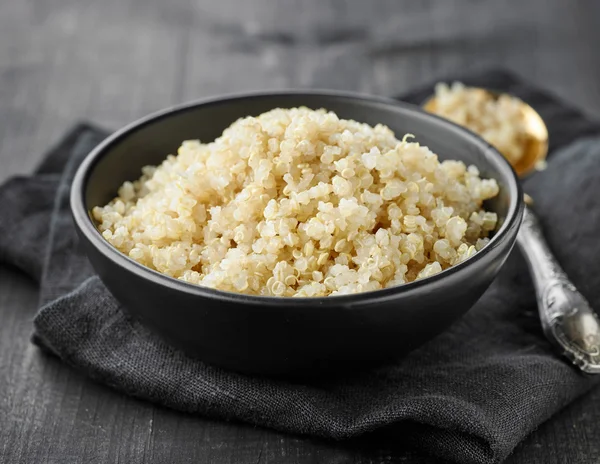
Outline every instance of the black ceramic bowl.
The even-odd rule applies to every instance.
[[[359,366],[402,356],[439,333],[470,309],[491,283],[513,247],[522,215],[522,192],[513,170],[498,152],[474,134],[412,106],[381,98],[329,92],[276,92],[235,96],[192,103],[152,115],[130,125],[111,136],[89,154],[78,170],[72,186],[71,205],[75,223],[88,256],[104,283],[132,314],[163,337],[189,354],[219,366],[243,372],[273,375],[303,375]],[[90,217],[89,210],[112,200],[123,181],[138,179],[142,166],[159,163],[186,139],[214,140],[229,125],[240,117],[259,114],[276,107],[295,107],[326,108],[341,117],[375,125],[379,123],[387,125],[400,137],[406,133],[414,134],[420,143],[428,146],[442,158],[455,159],[477,166],[484,177],[494,177],[500,185],[500,195],[487,204],[487,208],[497,213],[501,224],[486,247],[468,260],[435,276],[394,288],[353,295],[322,298],[292,298],[258,297],[219,291],[190,284],[162,275],[139,264],[118,251],[102,238]]]

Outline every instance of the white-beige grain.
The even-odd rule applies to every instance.
[[[389,128],[340,119],[332,112],[303,108],[273,110],[256,117],[246,117],[232,124],[215,142],[184,141],[176,156],[170,155],[159,167],[144,167],[141,179],[123,184],[114,200],[104,207],[95,207],[92,213],[104,238],[123,253],[147,267],[187,282],[227,291],[269,296],[310,297],[357,293],[395,286],[431,276],[470,257],[488,242],[487,236],[496,226],[496,214],[482,210],[482,202],[498,194],[498,185],[494,179],[481,179],[477,168],[457,161],[439,161],[437,155],[406,137],[399,141]]]
[[[465,127],[478,134],[489,143],[494,146],[514,165],[522,159],[526,152],[528,137],[526,122],[522,109],[522,104],[520,100],[507,94],[503,94],[496,98],[482,89],[469,87],[459,82],[454,82],[450,86],[445,83],[438,83],[435,88],[435,103],[434,113]]]

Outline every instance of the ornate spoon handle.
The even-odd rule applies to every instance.
[[[539,223],[532,210],[526,206],[521,227],[517,239],[520,249],[528,264],[535,288],[540,318],[545,335],[563,355],[569,359],[584,372],[592,374],[600,374],[600,321],[585,299],[572,284],[552,254],[543,236]]]

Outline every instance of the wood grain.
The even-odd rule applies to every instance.
[[[528,1],[412,0],[302,0],[271,1],[207,0],[0,0],[0,182],[11,175],[31,172],[47,147],[75,122],[84,119],[112,129],[148,113],[186,100],[234,91],[296,87],[334,88],[393,95],[445,74],[502,65],[538,83],[600,117],[600,56],[593,45],[600,42],[600,3],[591,1],[533,0]],[[13,464],[102,462],[121,463],[413,463],[424,462],[402,449],[401,436],[395,443],[367,438],[349,443],[333,443],[189,416],[137,401],[89,381],[29,344],[31,321],[37,305],[36,286],[13,268],[0,268],[0,462]],[[541,427],[508,460],[514,463],[593,463],[600,459],[600,391],[593,392]]]

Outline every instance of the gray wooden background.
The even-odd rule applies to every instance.
[[[149,112],[194,98],[244,90],[295,87],[321,87],[394,95],[446,74],[491,67],[505,66],[600,117],[600,2],[591,0],[71,0],[0,0],[0,182],[11,175],[31,172],[46,148],[74,123],[84,118],[112,130]],[[369,452],[361,447],[330,444],[186,416],[138,402],[91,383],[58,362],[42,355],[28,340],[38,295],[33,284],[14,270],[0,266],[0,435],[0,462],[15,463],[120,462],[127,463],[170,462],[414,462],[383,448]],[[520,447],[512,462],[535,463],[541,447],[557,447],[555,462],[562,463],[566,452],[570,462],[597,462],[600,450],[595,438],[600,428],[577,429],[578,422],[595,423],[600,407],[579,402],[561,414],[562,422],[550,422]],[[600,394],[593,393],[594,404],[600,405]]]

